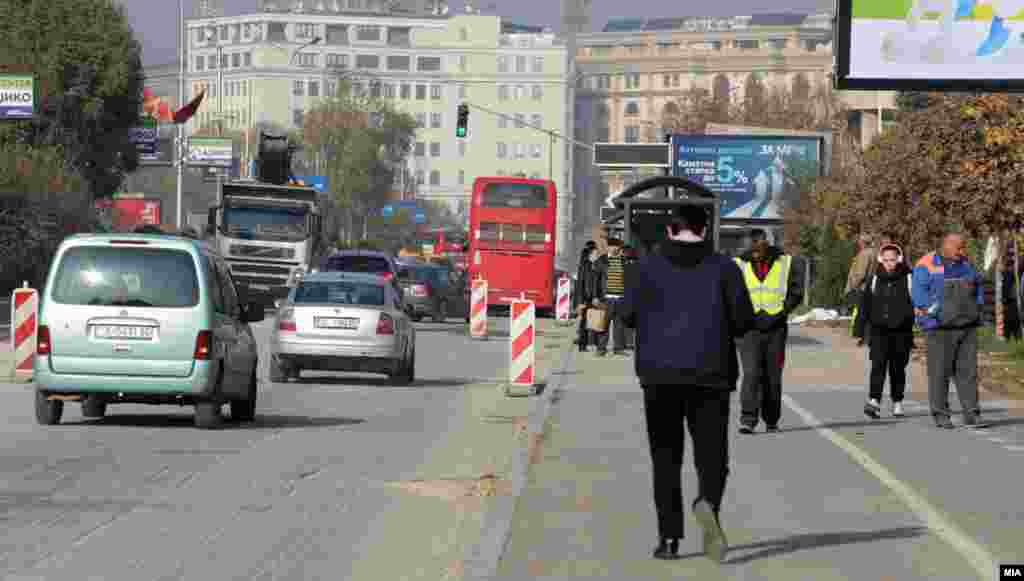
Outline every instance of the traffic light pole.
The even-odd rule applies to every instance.
[[[550,138],[553,145],[555,139],[560,139],[565,142],[574,144],[574,145],[594,152],[593,144],[584,143],[563,135],[555,131],[546,129],[532,125],[526,123],[525,127],[541,133],[547,134]],[[472,109],[476,109],[497,117],[515,122],[514,117],[467,101],[462,101],[463,104]],[[549,160],[550,158],[550,150],[553,148],[549,148]]]

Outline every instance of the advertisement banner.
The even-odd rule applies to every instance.
[[[233,152],[233,141],[229,138],[205,137],[190,137],[189,142],[188,164],[197,166],[201,165],[228,168],[232,168]]]
[[[721,218],[734,218],[779,220],[786,200],[793,200],[797,195],[804,179],[820,175],[822,139],[808,137],[714,135],[672,135],[672,144],[675,155],[673,175],[701,184],[721,197]]]
[[[139,155],[139,159],[143,161],[155,161],[159,159],[159,139],[157,121],[151,117],[142,117],[142,125],[131,129],[129,133],[129,138],[131,142],[135,144]]]
[[[0,120],[23,119],[28,119],[33,117],[35,113],[35,100],[34,77],[29,74],[14,74],[0,73]]]
[[[873,86],[892,88],[892,83],[910,83],[916,86],[932,85],[932,89],[1019,85],[1024,79],[1024,1],[1013,0],[841,0],[839,4],[840,36],[840,84],[848,83],[851,88],[869,88]]]
[[[112,197],[99,199],[95,204],[98,217],[101,223],[117,231],[127,231],[142,225],[161,225],[161,200],[143,198],[143,194],[130,194],[119,193]]]

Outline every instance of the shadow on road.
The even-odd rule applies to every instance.
[[[428,388],[445,388],[456,389],[468,385],[493,382],[493,379],[459,378],[418,378],[408,385],[393,385],[387,377],[382,376],[378,377],[370,376],[327,375],[323,376],[303,377],[296,382],[300,384],[317,384],[343,386],[393,388],[413,388],[417,387]]]
[[[928,527],[901,527],[874,531],[851,531],[799,534],[775,540],[731,547],[730,552],[754,549],[760,549],[750,554],[727,560],[725,564],[742,564],[757,560],[769,558],[804,550],[860,543],[913,538],[928,534]]]
[[[301,416],[297,415],[263,414],[257,413],[255,421],[246,423],[234,423],[225,415],[223,428],[245,430],[322,427],[332,427],[361,424],[366,420],[361,418]],[[63,422],[62,426],[105,426],[128,427],[180,428],[190,428],[194,426],[194,419],[193,415],[125,414],[112,414],[102,418]]]
[[[902,424],[911,419],[927,418],[931,422],[931,412],[917,412],[915,413],[907,413],[903,418],[883,418],[872,420],[824,422],[818,425],[810,426],[780,427],[779,433],[788,432],[811,431],[821,428],[837,429],[846,428],[853,428],[873,426],[890,426]],[[1024,423],[1024,418],[1020,418],[997,420],[991,420],[986,417],[986,422],[989,427]],[[1007,413],[1007,408],[988,408],[983,410],[983,415],[995,413]]]

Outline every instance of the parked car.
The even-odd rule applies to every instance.
[[[291,378],[299,379],[302,370],[380,373],[388,375],[395,384],[408,384],[415,380],[415,330],[400,296],[393,286],[376,274],[340,272],[320,272],[309,274],[291,291],[286,299],[276,303],[277,315],[270,341],[270,379],[276,383]]]
[[[414,321],[420,321],[425,316],[429,316],[437,323],[445,322],[449,317],[468,317],[468,301],[465,294],[465,278],[449,267],[435,264],[423,264],[400,267],[396,278],[404,293],[405,301],[409,308],[409,313]]]
[[[58,248],[40,300],[37,352],[34,367],[36,421],[43,425],[59,424],[65,401],[80,401],[85,417],[103,417],[109,403],[132,403],[194,405],[196,426],[214,429],[221,423],[221,405],[229,402],[232,420],[251,421],[256,416],[258,347],[249,324],[264,319],[263,307],[257,303],[242,304],[226,261],[206,242],[170,235],[118,234],[84,234],[68,237]]]

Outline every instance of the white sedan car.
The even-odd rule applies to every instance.
[[[409,384],[415,380],[415,330],[401,297],[387,279],[374,274],[338,272],[315,272],[307,275],[292,288],[287,298],[277,303],[277,315],[270,339],[270,380],[276,382],[298,377],[302,370],[379,373],[388,375],[394,384]]]

